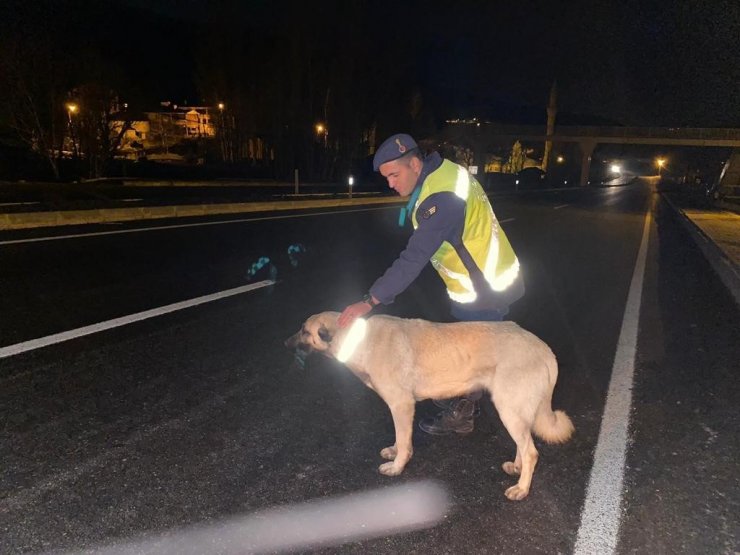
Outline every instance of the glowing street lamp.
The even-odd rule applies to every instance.
[[[218,108],[222,113],[225,108],[225,104],[223,102],[219,102],[218,104]]]
[[[348,178],[348,198],[352,199],[352,189],[354,182],[354,178],[351,174]]]
[[[317,135],[317,137],[323,137],[324,145],[326,149],[327,143],[328,130],[327,128],[324,124],[320,123],[318,123],[315,127]]]
[[[557,163],[562,164],[564,161],[564,157],[562,155],[558,155],[556,159]]]
[[[660,178],[661,174],[661,171],[664,167],[667,161],[663,158],[659,158],[655,161],[658,167],[658,175]]]
[[[70,138],[72,142],[74,158],[78,158],[78,150],[74,134],[74,128],[72,120],[72,116],[78,113],[80,107],[75,103],[71,102],[66,104],[66,107],[68,115],[68,122],[69,128]]]

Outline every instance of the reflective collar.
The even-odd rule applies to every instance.
[[[344,363],[350,358],[359,344],[364,339],[367,328],[367,321],[363,318],[357,318],[350,328],[344,339],[336,358],[341,362]]]

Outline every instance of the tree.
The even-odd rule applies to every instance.
[[[2,31],[0,41],[0,93],[10,126],[17,136],[29,149],[42,157],[47,163],[55,178],[59,178],[59,158],[67,126],[67,117],[64,106],[68,80],[67,76],[68,60],[64,53],[53,47],[51,38],[43,33],[29,32],[25,34]]]
[[[72,97],[77,100],[78,112],[75,128],[78,137],[80,156],[86,167],[88,176],[92,178],[103,176],[105,170],[121,146],[122,140],[126,132],[130,129],[133,123],[127,110],[122,112],[117,93],[99,82],[90,82],[76,88],[72,93]]]
[[[525,157],[525,153],[522,148],[520,141],[516,141],[513,146],[507,162],[503,165],[502,170],[503,173],[517,174],[523,168]]]

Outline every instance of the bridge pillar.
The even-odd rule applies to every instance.
[[[581,170],[579,184],[581,186],[587,186],[590,170],[590,165],[593,152],[596,146],[596,142],[592,140],[578,141],[582,156]]]
[[[719,187],[723,190],[725,194],[736,196],[740,193],[740,148],[734,148],[729,158],[725,164],[720,177]]]

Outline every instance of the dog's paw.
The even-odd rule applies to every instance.
[[[516,501],[524,499],[528,494],[529,490],[521,487],[517,484],[507,489],[505,492],[506,497],[511,500],[516,500]]]
[[[403,467],[398,465],[394,462],[389,462],[383,464],[379,466],[379,472],[384,475],[389,476],[397,476],[403,471]]]
[[[516,465],[512,462],[505,462],[502,466],[502,470],[509,475],[514,476],[519,475],[521,471],[521,467]]]
[[[395,446],[391,446],[385,448],[380,451],[380,456],[385,459],[393,461],[397,455],[397,449]]]

